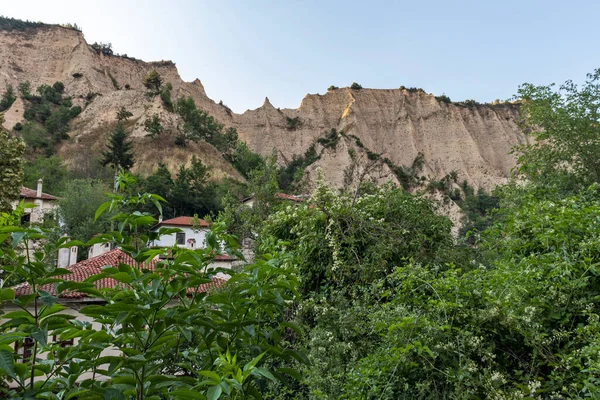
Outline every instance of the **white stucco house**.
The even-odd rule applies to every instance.
[[[25,204],[33,204],[34,208],[26,208],[22,218],[22,222],[40,223],[43,222],[44,216],[48,213],[54,211],[58,205],[58,198],[52,195],[43,192],[43,182],[41,178],[38,181],[36,190],[31,189],[24,187],[21,188],[20,195],[20,201],[24,201]],[[18,201],[13,206],[15,207],[18,205]]]
[[[175,246],[188,248],[190,249],[201,248],[205,246],[206,232],[210,229],[210,224],[203,219],[186,216],[183,216],[161,221],[153,228],[156,232],[160,227],[172,228],[179,228],[182,232],[163,236],[158,240],[153,244],[157,247],[171,247]],[[196,226],[192,223],[196,219]]]
[[[152,244],[156,247],[171,247],[176,246],[191,249],[203,248],[205,245],[206,235],[210,227],[210,223],[202,219],[188,216],[182,216],[161,221],[154,227],[155,232],[162,227],[171,228],[176,228],[181,230],[181,232],[165,235]],[[228,255],[216,255],[214,261],[208,266],[211,268],[223,268],[230,269],[234,266],[236,259]],[[226,276],[221,276],[226,279]]]

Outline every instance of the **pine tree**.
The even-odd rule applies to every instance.
[[[107,145],[107,150],[102,153],[103,157],[101,161],[102,165],[104,166],[108,165],[114,169],[115,176],[114,181],[115,189],[116,187],[116,182],[119,170],[127,170],[131,169],[135,161],[131,150],[132,148],[132,144],[128,139],[128,135],[122,122],[118,122],[112,132]]]

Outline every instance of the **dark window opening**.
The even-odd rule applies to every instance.
[[[21,225],[26,225],[30,223],[31,219],[31,213],[25,213],[27,214],[23,214],[21,218]]]
[[[184,245],[185,243],[185,233],[176,233],[176,243],[179,245]]]
[[[17,355],[17,359],[16,362],[20,363],[24,363],[28,361],[31,357],[33,352],[34,342],[33,338],[27,337],[20,341],[15,342],[15,351]]]

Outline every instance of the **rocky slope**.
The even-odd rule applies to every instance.
[[[148,98],[142,83],[143,78],[151,69],[157,69],[164,81],[173,84],[173,98],[190,95],[199,107],[209,113],[226,126],[233,126],[253,150],[265,155],[278,151],[280,163],[286,163],[296,155],[302,154],[319,138],[332,129],[347,135],[333,147],[316,146],[322,157],[307,168],[308,176],[313,178],[317,165],[323,168],[327,180],[337,187],[348,186],[362,179],[381,181],[397,179],[386,164],[375,162],[367,156],[369,152],[389,159],[393,164],[410,166],[420,152],[425,157],[421,175],[437,180],[453,171],[473,185],[489,188],[505,180],[515,163],[509,152],[512,146],[528,139],[517,128],[518,109],[511,104],[463,106],[437,101],[433,95],[405,90],[335,89],[323,95],[306,95],[298,109],[278,109],[267,100],[260,108],[237,114],[208,98],[200,81],[183,82],[172,62],[148,63],[128,58],[98,54],[88,45],[81,32],[56,26],[46,26],[23,30],[0,31],[0,93],[10,84],[16,88],[19,83],[29,81],[35,87],[60,81],[65,84],[65,93],[85,109],[72,123],[70,139],[61,146],[60,155],[71,165],[89,161],[90,156],[101,151],[117,110],[123,105],[134,114],[129,125],[134,138],[138,172],[149,173],[160,160],[173,168],[188,161],[194,153],[213,168],[213,175],[242,178],[213,147],[205,143],[184,149],[174,146],[173,139],[179,119],[176,115],[165,110],[159,98]],[[157,112],[170,133],[158,139],[146,138],[142,123]],[[22,119],[23,105],[18,99],[6,113],[5,127],[9,129]],[[88,93],[101,94],[86,104],[85,98]]]

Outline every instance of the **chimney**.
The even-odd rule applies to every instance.
[[[158,219],[158,223],[161,223],[163,220],[163,216],[161,215],[163,214],[159,215]]]
[[[36,197],[41,198],[42,196],[42,190],[43,180],[40,178],[37,183],[37,190]]]

